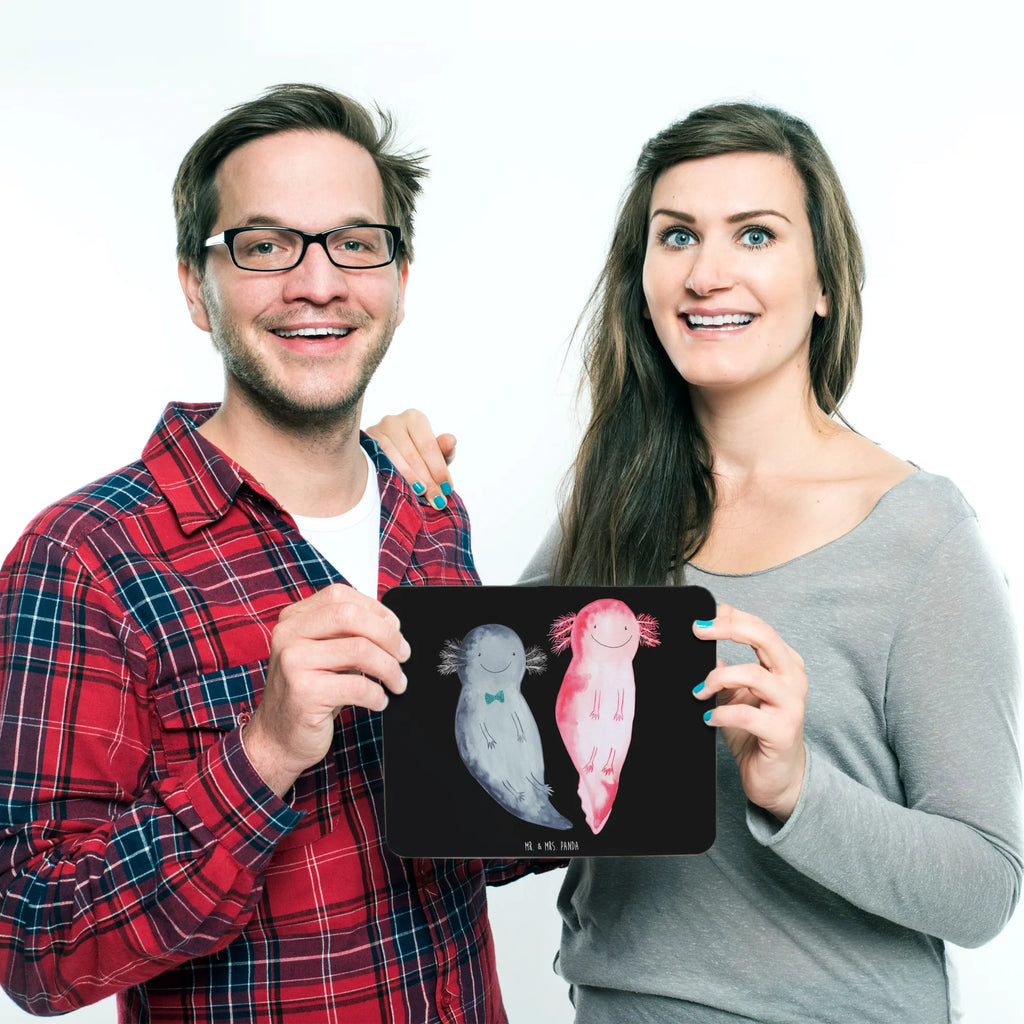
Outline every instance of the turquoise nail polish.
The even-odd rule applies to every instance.
[[[695,623],[698,628],[709,628],[714,624],[714,620],[702,620],[698,619]]]
[[[702,717],[705,722],[709,722],[714,709],[712,709],[704,713]]]
[[[702,681],[694,687],[692,691],[695,695],[700,693],[704,689],[706,681]]]
[[[444,495],[449,496],[452,492],[453,489],[451,484],[446,481],[441,484],[441,490]]]
[[[433,499],[433,503],[438,510],[442,509],[446,507],[447,503],[446,499],[443,496],[439,495]]]
[[[415,494],[421,495],[425,492],[426,488],[422,483],[417,481],[412,484],[412,488]]]

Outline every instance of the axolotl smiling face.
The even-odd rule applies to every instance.
[[[584,606],[579,613],[564,615],[553,623],[549,633],[555,653],[559,653],[571,645],[574,657],[587,657],[600,654],[603,660],[620,657],[631,661],[640,645],[656,647],[659,643],[657,619],[645,614],[636,615],[623,601],[612,598],[603,598]]]
[[[521,678],[525,670],[526,653],[520,637],[507,626],[493,624],[476,627],[467,634],[463,641],[461,662],[474,675],[479,671],[494,676],[508,675]]]
[[[579,633],[582,645],[581,654],[600,653],[603,658],[621,657],[632,661],[640,642],[640,628],[636,617],[627,605],[615,599],[602,599],[585,606],[579,614],[575,628]]]
[[[542,673],[546,666],[546,656],[538,646],[526,649],[518,634],[509,627],[499,624],[487,624],[473,628],[460,640],[449,640],[444,645],[438,670],[441,675],[458,674],[461,683],[466,688],[487,690],[499,685],[517,689],[525,673]]]

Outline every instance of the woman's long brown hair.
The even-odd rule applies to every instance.
[[[790,159],[803,182],[819,277],[830,306],[826,317],[813,316],[810,345],[810,377],[816,401],[827,414],[834,415],[852,380],[860,337],[863,256],[854,221],[836,171],[816,135],[804,122],[777,109],[742,102],[703,107],[658,134],[644,146],[621,206],[607,260],[585,312],[583,386],[589,386],[592,413],[572,473],[571,493],[563,511],[562,538],[556,559],[554,581],[565,584],[662,585],[671,575],[680,581],[684,563],[700,549],[709,534],[716,498],[709,445],[693,412],[688,386],[666,355],[645,312],[642,278],[651,198],[657,177],[670,167],[687,160],[736,152],[765,152]]]

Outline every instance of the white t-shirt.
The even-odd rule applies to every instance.
[[[368,464],[367,482],[363,495],[355,506],[338,516],[322,518],[292,515],[301,534],[355,589],[376,599],[378,590],[380,498],[376,468],[365,449],[361,449]]]

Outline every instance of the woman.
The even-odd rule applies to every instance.
[[[982,545],[973,512],[953,485],[887,453],[839,422],[838,405],[850,386],[860,330],[861,249],[841,184],[817,137],[803,122],[771,108],[731,104],[703,108],[651,139],[642,151],[591,306],[585,361],[593,407],[563,518],[524,573],[524,583],[702,584],[721,602],[715,620],[692,628],[719,643],[720,664],[694,692],[708,705],[704,720],[720,730],[718,834],[713,849],[697,857],[573,861],[558,901],[564,925],[557,970],[570,982],[578,1021],[939,1022],[953,1016],[944,942],[978,946],[1002,929],[1017,902],[1022,874],[1020,775],[1017,729],[1018,660],[1005,585]],[[386,444],[415,480],[424,470],[403,424],[390,422]],[[420,448],[437,455],[414,420]]]

